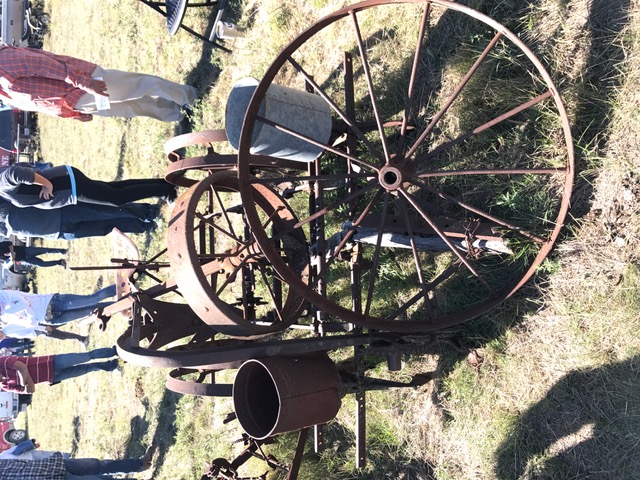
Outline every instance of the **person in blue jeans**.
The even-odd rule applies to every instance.
[[[72,240],[74,239],[107,235],[115,228],[125,233],[134,233],[138,234],[152,231],[156,226],[155,220],[160,214],[160,205],[145,203],[129,203],[118,207],[80,202],[76,204],[57,209],[44,210],[33,207],[19,208],[0,198],[0,234],[8,238],[12,234],[22,238],[35,238]]]
[[[131,458],[116,460],[101,460],[93,458],[68,458],[68,455],[58,452],[38,450],[39,445],[32,440],[28,440],[0,454],[0,470],[3,479],[23,478],[28,475],[36,475],[27,478],[33,478],[71,480],[88,480],[109,479],[113,478],[110,474],[125,474],[133,472],[140,472],[150,467],[154,449],[149,448],[143,457],[135,459]]]
[[[85,295],[69,294],[35,294],[12,290],[0,290],[0,321],[6,325],[16,324],[25,327],[44,330],[44,326],[51,325],[62,325],[91,315],[94,310],[108,306],[113,302],[103,302],[107,299],[116,295],[116,285],[110,285],[99,290],[92,294]]]
[[[21,357],[17,356],[0,356],[0,386],[1,390],[23,393],[35,393],[35,384],[44,383],[52,385],[96,371],[105,371],[110,372],[118,369],[119,363],[115,347],[93,349],[87,352],[77,353],[68,353],[44,356]],[[101,360],[109,359],[105,361],[92,362],[97,359]]]

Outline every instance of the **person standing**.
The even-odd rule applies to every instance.
[[[71,240],[81,238],[107,235],[115,228],[125,233],[146,233],[154,229],[157,224],[153,221],[160,215],[160,206],[146,203],[130,203],[117,207],[99,204],[79,203],[60,208],[47,210],[32,207],[18,208],[0,197],[0,235],[7,237],[13,234],[21,238],[37,238]]]
[[[137,459],[131,458],[116,460],[101,460],[93,458],[68,458],[68,455],[61,452],[39,450],[37,445],[32,440],[28,440],[0,454],[0,478],[7,480],[101,480],[113,477],[107,475],[111,474],[141,472],[151,467],[152,450],[148,449],[144,456]]]
[[[4,268],[12,266],[16,262],[21,262],[22,264],[40,267],[44,267],[61,266],[66,267],[66,263],[65,259],[47,260],[40,259],[38,255],[51,254],[58,254],[65,255],[68,250],[60,248],[37,247],[21,246],[15,245],[10,241],[2,241],[0,244],[0,254],[4,259]]]
[[[81,202],[113,206],[121,206],[131,202],[153,197],[164,198],[172,202],[177,196],[176,187],[162,179],[137,179],[107,182],[90,179],[76,168],[66,165],[49,168],[38,172],[28,163],[19,163],[9,167],[0,167],[0,196],[18,207],[34,207],[44,209],[60,208]]]
[[[115,347],[93,349],[87,352],[77,353],[68,353],[44,356],[23,357],[19,356],[0,356],[0,388],[5,391],[12,391],[20,393],[35,393],[35,384],[44,383],[52,385],[96,371],[116,371],[119,365],[117,357],[117,352]],[[102,362],[90,362],[95,359],[110,359]]]
[[[83,121],[91,121],[94,115],[110,117],[132,118],[136,116],[145,116],[164,121],[179,121],[184,118],[183,109],[188,109],[197,97],[197,91],[194,87],[176,83],[151,75],[105,69],[93,63],[72,57],[37,49],[2,46],[0,50],[0,98],[6,103],[21,110],[39,112],[63,118],[71,118]],[[109,100],[109,109],[101,110],[95,95],[107,96]]]
[[[12,324],[37,329],[45,325],[63,325],[90,315],[96,310],[109,305],[113,302],[102,302],[105,300],[116,295],[116,285],[111,285],[88,295],[66,294],[35,294],[14,290],[0,290],[0,319],[5,326]]]
[[[2,330],[0,330],[0,350],[4,340],[11,339],[15,340],[24,339],[32,340],[39,336],[44,336],[51,338],[62,340],[74,340],[79,342],[85,349],[89,343],[89,337],[70,332],[60,330],[56,327],[47,325],[38,325],[38,327],[9,324],[5,324],[0,318],[0,323]]]

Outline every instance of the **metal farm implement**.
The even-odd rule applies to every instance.
[[[119,301],[102,312],[104,321],[117,312],[129,317],[129,328],[117,341],[121,358],[142,366],[172,368],[166,387],[183,394],[232,396],[238,419],[247,434],[247,450],[233,462],[217,460],[208,474],[214,478],[239,478],[238,468],[250,456],[260,456],[273,467],[288,469],[290,479],[297,475],[307,427],[330,421],[340,408],[340,394],[355,392],[358,406],[357,466],[364,464],[364,393],[367,389],[419,385],[420,377],[407,384],[368,379],[357,360],[368,353],[386,354],[391,371],[399,369],[402,355],[419,351],[438,334],[490,310],[518,290],[536,271],[556,241],[568,208],[574,169],[569,123],[559,93],[541,63],[520,38],[489,17],[453,2],[369,0],[328,15],[298,36],[278,55],[259,82],[246,79],[234,86],[227,106],[226,131],[206,131],[175,137],[166,144],[169,161],[166,180],[184,187],[168,223],[167,249],[144,262],[125,237],[119,265]],[[293,465],[286,467],[262,454],[260,446],[278,432],[303,430]],[[352,376],[339,372],[326,353],[347,347],[354,349]],[[216,382],[216,372],[238,369],[234,385]],[[152,275],[157,284],[142,290],[133,280],[141,273]],[[186,154],[196,145],[207,146],[201,156]],[[229,141],[238,154],[217,153]],[[166,266],[166,279],[152,272]]]

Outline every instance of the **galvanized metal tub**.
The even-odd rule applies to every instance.
[[[317,95],[274,84],[270,86],[259,110],[260,116],[323,144],[327,144],[331,133],[332,123],[330,107],[322,98]],[[257,120],[251,139],[251,153],[304,162],[310,162],[316,159],[325,149]],[[249,77],[239,81],[233,88],[228,99],[225,116],[226,131],[229,142],[237,151],[247,108],[259,81]]]

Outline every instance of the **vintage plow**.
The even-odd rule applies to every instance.
[[[421,1],[368,0],[328,15],[297,37],[279,54],[259,82],[242,81],[230,95],[225,131],[205,131],[177,137],[167,142],[167,180],[185,188],[169,219],[167,249],[148,261],[139,260],[135,246],[127,245],[120,261],[120,300],[101,313],[105,321],[116,312],[128,315],[130,326],[117,342],[122,359],[142,366],[172,368],[166,387],[181,393],[233,397],[238,419],[251,437],[249,451],[234,462],[219,461],[209,472],[215,478],[239,478],[238,467],[274,434],[328,422],[339,409],[341,395],[355,392],[358,406],[358,466],[364,465],[365,395],[366,389],[419,385],[420,377],[407,384],[367,379],[358,360],[369,353],[386,355],[390,370],[399,370],[403,354],[419,353],[440,334],[490,310],[518,290],[536,272],[556,241],[568,209],[573,175],[573,154],[569,124],[559,93],[541,63],[519,37],[494,20],[461,5],[443,0]],[[338,370],[326,353],[352,347],[354,362],[349,374]],[[132,278],[141,273],[153,274],[157,285],[141,290]],[[215,382],[218,371],[238,369],[235,385]],[[301,458],[302,439],[288,476],[295,477]],[[229,140],[238,154],[221,154],[215,150]],[[202,156],[187,154],[194,145],[207,146]],[[168,265],[166,280],[151,272]]]

